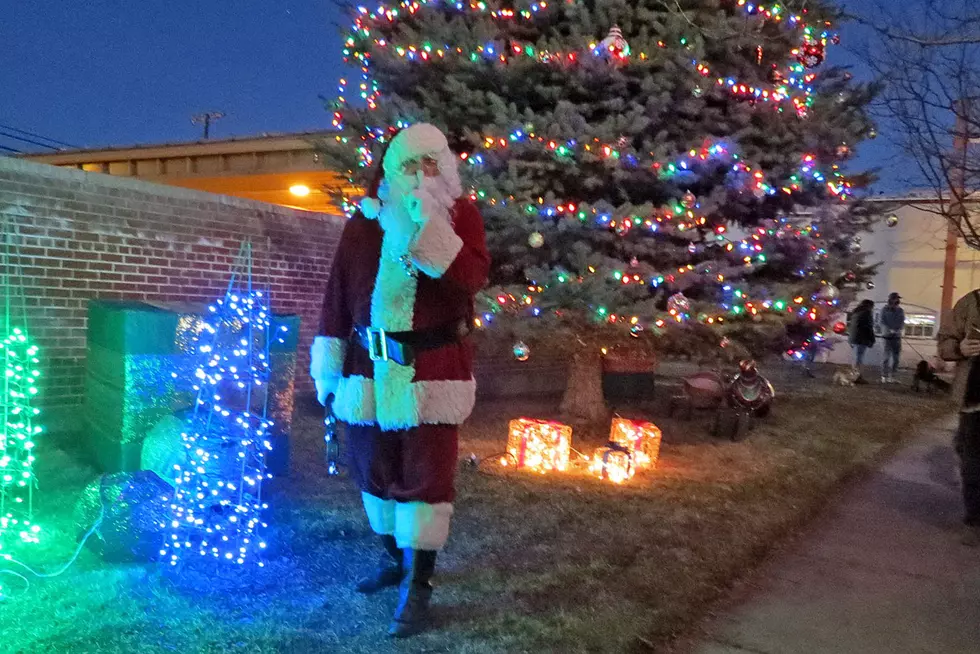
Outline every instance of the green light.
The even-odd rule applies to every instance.
[[[37,423],[40,410],[31,404],[38,391],[36,384],[39,373],[38,349],[29,339],[25,329],[13,326],[0,344],[0,357],[3,367],[2,386],[3,394],[0,398],[3,430],[0,434],[0,466],[6,473],[0,477],[0,558],[6,555],[15,543],[39,543],[40,528],[33,523],[33,493],[36,483],[34,470],[36,437],[42,433],[42,427]],[[3,587],[0,583],[0,598],[3,598]]]
[[[786,306],[784,302],[780,300],[781,301],[776,301],[773,306],[777,310],[783,310]]]
[[[619,271],[615,271],[613,274],[614,278],[617,280],[621,280],[622,276],[622,273]]]

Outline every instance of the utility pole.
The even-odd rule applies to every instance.
[[[203,139],[205,140],[209,139],[209,131],[211,122],[222,118],[226,115],[222,112],[218,112],[212,111],[192,116],[191,120],[192,124],[198,125],[199,124],[203,125]]]

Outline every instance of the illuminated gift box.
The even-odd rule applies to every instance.
[[[617,483],[623,483],[633,477],[635,472],[633,452],[625,446],[609,442],[607,446],[595,449],[590,466],[591,471],[601,479],[605,479]]]
[[[658,460],[662,437],[662,432],[655,424],[647,422],[637,422],[621,418],[614,418],[611,427],[609,441],[628,449],[632,455],[632,463],[638,470],[651,469],[655,468]]]
[[[528,468],[540,472],[567,470],[570,456],[572,428],[562,423],[524,418],[510,420],[507,452],[518,468]]]

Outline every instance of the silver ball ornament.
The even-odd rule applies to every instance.
[[[528,240],[528,245],[531,247],[536,249],[542,247],[544,244],[544,236],[539,232],[534,232],[529,235]]]

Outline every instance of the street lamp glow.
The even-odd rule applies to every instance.
[[[303,184],[296,184],[289,187],[290,194],[300,197],[304,197],[310,195],[310,188]]]

